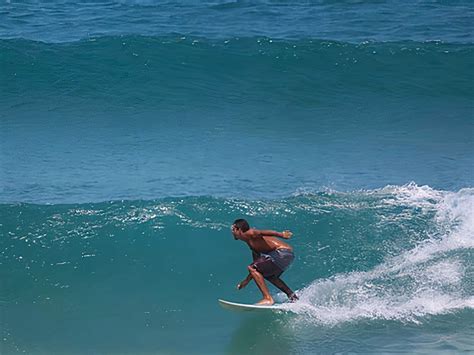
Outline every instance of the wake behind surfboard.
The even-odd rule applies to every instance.
[[[241,312],[252,311],[288,311],[290,310],[283,306],[283,304],[263,305],[250,304],[246,304],[231,302],[220,299],[218,301],[220,305],[224,308],[229,310]]]

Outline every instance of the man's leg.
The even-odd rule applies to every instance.
[[[278,277],[276,276],[272,276],[267,278],[268,282],[269,281],[276,287],[286,294],[288,298],[292,301],[294,301],[298,300],[298,298],[296,294],[287,286],[285,282]]]
[[[252,266],[248,266],[248,269],[261,292],[262,292],[263,298],[262,300],[257,303],[258,304],[266,304],[270,305],[274,303],[274,301],[269,292],[268,288],[265,283],[265,281],[263,275],[259,272]]]

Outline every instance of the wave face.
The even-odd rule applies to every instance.
[[[263,348],[276,349],[284,345],[289,352],[305,352],[376,348],[386,342],[380,328],[390,329],[393,346],[400,350],[415,349],[437,351],[448,348],[460,351],[468,349],[473,306],[474,190],[470,189],[450,192],[410,184],[356,192],[299,193],[287,198],[274,200],[245,200],[202,197],[148,201],[130,201],[67,205],[1,205],[1,240],[3,336],[9,349],[40,351],[33,341],[50,333],[55,334],[54,352],[70,349],[80,353],[90,349],[107,349],[112,352],[147,344],[143,351],[193,351],[192,347],[206,332],[215,333],[216,341],[203,346],[206,352],[258,351]],[[230,344],[224,335],[236,327],[235,320],[216,306],[216,298],[239,299],[252,303],[259,295],[253,286],[238,294],[234,284],[244,277],[250,253],[246,247],[232,238],[228,228],[234,219],[243,216],[258,228],[293,229],[297,260],[284,277],[291,286],[299,289],[301,302],[287,306],[297,314],[273,318],[257,317],[234,332]],[[249,326],[256,334],[252,347],[247,343]],[[445,334],[444,340],[430,344],[439,331]],[[272,332],[275,340],[270,345],[266,340]],[[323,340],[326,336],[335,337],[329,342]]]

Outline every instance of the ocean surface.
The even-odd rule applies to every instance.
[[[474,4],[470,1],[191,1],[1,1],[0,5],[0,354],[227,354],[410,353],[422,354],[474,352],[474,49]],[[282,278],[299,293],[300,302],[285,305],[288,312],[269,314],[233,313],[218,307],[217,298],[252,303],[261,299],[255,284],[237,292],[236,284],[244,278],[252,256],[246,245],[233,239],[229,227],[236,218],[245,218],[256,228],[294,231],[295,262]],[[277,301],[285,301],[283,295],[271,289]]]

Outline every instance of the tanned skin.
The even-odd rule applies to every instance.
[[[232,224],[232,232],[234,239],[244,241],[253,251],[253,255],[254,261],[258,256],[256,253],[268,253],[277,249],[285,249],[294,250],[291,246],[277,238],[290,239],[293,233],[287,230],[280,232],[269,230],[260,230],[252,228],[244,232],[236,226]],[[253,279],[262,293],[263,299],[256,304],[263,305],[270,305],[274,303],[264,279],[263,275],[254,268],[248,265],[249,274],[246,279],[245,279],[237,285],[238,290],[242,289]],[[289,296],[294,294],[281,279],[275,277],[269,281],[282,290]]]

